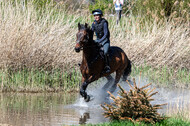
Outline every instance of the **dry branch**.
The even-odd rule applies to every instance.
[[[110,94],[110,98],[114,101],[111,105],[107,104],[101,105],[105,112],[104,113],[105,117],[108,118],[116,120],[128,120],[133,122],[137,121],[138,122],[143,122],[150,123],[155,124],[153,123],[159,122],[165,119],[165,117],[160,116],[160,115],[157,111],[157,109],[161,109],[161,105],[162,106],[167,104],[159,104],[151,105],[150,102],[151,101],[155,99],[151,99],[149,98],[156,94],[159,92],[152,92],[156,89],[155,88],[151,89],[152,88],[144,89],[145,88],[151,85],[151,83],[148,84],[140,88],[136,86],[135,79],[133,81],[134,85],[133,87],[128,81],[128,83],[131,87],[132,88],[128,91],[127,91],[118,84],[119,87],[121,91],[120,90],[118,94],[122,97],[117,96],[116,98],[112,93],[108,92]]]

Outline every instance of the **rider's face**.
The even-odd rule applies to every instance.
[[[98,22],[100,21],[101,15],[94,15],[95,20]]]

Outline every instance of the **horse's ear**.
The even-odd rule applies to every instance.
[[[88,28],[88,24],[86,22],[85,24],[85,28]]]
[[[80,30],[81,26],[79,22],[78,25],[78,30]]]

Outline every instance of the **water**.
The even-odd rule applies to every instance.
[[[95,100],[91,102],[87,103],[81,98],[76,94],[42,94],[18,94],[14,93],[14,94],[13,94],[4,93],[0,94],[0,125],[10,125],[15,126],[32,125],[39,126],[43,125],[48,126],[53,126],[72,125],[76,125],[90,123],[94,124],[96,123],[108,121],[108,119],[105,119],[102,114],[102,110],[99,105],[100,104],[94,104]]]
[[[71,94],[53,93],[43,94],[45,93],[37,94],[14,94],[4,93],[0,94],[0,125],[5,125],[22,126],[29,125],[42,126],[40,125],[50,126],[75,125],[91,123],[94,124],[101,123],[109,121],[109,119],[107,119],[102,115],[103,111],[100,104],[113,102],[108,98],[107,92],[101,89],[103,85],[106,82],[103,78],[100,82],[96,82],[89,86],[87,90],[88,94],[92,95],[94,99],[87,103],[77,94],[79,93]],[[182,112],[187,118],[190,117],[190,91],[188,90],[174,89],[159,88],[155,89],[160,93],[156,95],[153,104],[168,103],[168,105],[164,107],[164,109],[158,112],[162,113],[169,115],[176,114]],[[148,79],[141,79],[140,87],[148,83]],[[121,86],[128,90],[130,89],[127,83],[121,82]],[[118,88],[113,94],[117,95]],[[137,82],[138,84],[138,78],[136,78]]]

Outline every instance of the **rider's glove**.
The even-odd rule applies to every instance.
[[[100,43],[100,41],[96,39],[95,41],[94,39],[95,43],[99,44],[97,45],[101,47],[102,47],[102,43]]]
[[[99,42],[98,44],[101,48],[102,47],[102,43]]]

